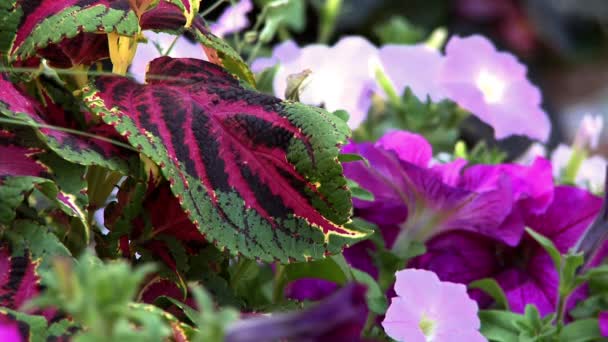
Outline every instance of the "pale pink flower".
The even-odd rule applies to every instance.
[[[603,192],[604,188],[606,173],[606,168],[608,165],[608,161],[603,157],[598,155],[594,155],[584,159],[579,168],[576,175],[575,182],[577,186],[585,188],[594,193],[599,193]],[[573,148],[563,144],[560,144],[553,152],[551,156],[551,163],[553,168],[554,178],[559,179],[569,163],[575,150]]]
[[[548,139],[551,126],[548,117],[541,107],[541,94],[537,87],[530,82],[526,75],[526,67],[517,61],[515,57],[508,53],[498,52],[490,41],[483,36],[476,35],[464,38],[455,36],[447,42],[445,58],[438,75],[438,83],[446,97],[454,101],[484,122],[493,127],[497,140],[513,135],[523,135],[544,142]]]
[[[242,0],[237,3],[228,7],[220,16],[218,20],[210,26],[211,32],[218,36],[222,37],[242,30],[249,26],[249,22],[247,15],[253,8],[252,0]]]
[[[389,336],[398,341],[416,342],[467,341],[472,342],[487,341],[479,331],[480,321],[477,315],[478,309],[477,303],[468,297],[465,285],[448,282],[441,282],[434,272],[416,269],[406,269],[396,273],[395,291],[398,297],[393,297],[382,325]]]
[[[352,129],[356,128],[366,119],[371,103],[372,93],[377,92],[378,88],[375,78],[375,73],[380,64],[377,54],[377,48],[364,38],[356,36],[348,36],[341,39],[333,46],[314,44],[297,49],[296,45],[292,43],[285,43],[276,48],[272,59],[265,58],[254,64],[254,70],[271,65],[274,61],[278,61],[279,65],[274,79],[273,86],[275,96],[284,97],[288,76],[309,69],[311,73],[300,90],[300,102],[312,105],[321,105],[329,111],[333,111],[341,109],[346,110],[350,115],[348,123]]]
[[[599,141],[603,127],[603,117],[599,115],[591,115],[588,114],[584,115],[576,135],[574,142],[574,144],[580,148],[586,149],[587,148],[594,150],[598,147]]]
[[[436,103],[444,99],[442,92],[436,83],[439,71],[444,58],[438,50],[424,44],[410,45],[399,45],[389,44],[381,47],[378,52],[381,63],[388,78],[392,81],[398,95],[402,95],[406,87],[409,87],[417,98],[424,101],[429,97]]]

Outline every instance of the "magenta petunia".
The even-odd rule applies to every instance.
[[[489,125],[494,128],[496,138],[500,139],[513,135],[524,135],[543,142],[548,139],[551,126],[548,117],[541,107],[541,94],[537,87],[532,84],[526,76],[526,67],[522,64],[511,54],[498,52],[490,41],[482,36],[476,35],[464,38],[455,36],[447,42],[445,59],[440,69],[437,82],[445,95]]]
[[[239,321],[231,325],[226,332],[225,341],[231,342],[282,341],[363,341],[361,333],[366,321],[368,311],[365,296],[365,287],[351,282],[338,290],[332,295],[315,305],[299,312],[273,314],[269,317],[258,317]]]
[[[448,282],[441,282],[433,272],[415,269],[406,269],[396,273],[395,291],[398,297],[393,297],[382,324],[387,334],[392,338],[398,341],[416,342],[435,341],[487,341],[479,331],[480,321],[477,315],[478,307],[475,301],[468,297],[465,285]]]
[[[603,337],[608,337],[608,311],[601,311],[599,315],[598,320],[600,331]]]
[[[515,312],[522,313],[528,303],[536,305],[542,315],[554,312],[557,298],[558,275],[549,256],[542,247],[527,235],[516,247],[510,247],[502,243],[485,238],[474,233],[464,233],[456,231],[450,234],[440,235],[429,241],[426,254],[411,261],[409,266],[433,270],[442,280],[466,283],[479,279],[489,277],[495,278],[504,290],[511,308]],[[525,222],[527,226],[550,239],[556,246],[560,252],[564,253],[574,246],[585,230],[597,215],[602,205],[601,199],[581,189],[568,186],[555,187],[554,198],[550,205],[543,213],[535,214],[530,211],[523,212]],[[575,303],[585,297],[585,288],[580,288],[569,299],[568,308],[572,307]]]
[[[382,226],[395,225],[400,227],[402,236],[409,235],[409,239],[425,241],[433,236],[449,230],[466,230],[480,233],[511,245],[516,245],[523,234],[523,222],[505,222],[511,213],[515,199],[520,199],[513,195],[511,174],[500,168],[491,169],[485,177],[495,181],[481,184],[460,175],[464,164],[460,161],[438,166],[431,166],[432,150],[427,141],[419,135],[403,131],[393,131],[385,135],[376,143],[351,143],[342,150],[346,153],[357,153],[367,159],[368,164],[361,162],[345,163],[344,168],[346,176],[374,194],[374,201],[353,200],[358,216]]]
[[[251,0],[240,0],[239,2],[228,7],[220,16],[217,21],[210,26],[211,31],[216,35],[220,37],[223,37],[230,34],[238,32],[248,27],[250,23],[246,15],[254,8]]]
[[[8,314],[0,314],[0,341],[9,342],[21,342],[26,340],[22,337],[20,329],[21,327],[18,321],[14,320],[14,317],[12,317]]]

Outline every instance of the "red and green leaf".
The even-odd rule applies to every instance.
[[[87,219],[84,209],[88,204],[88,198],[82,190],[86,185],[83,179],[85,168],[79,165],[72,164],[60,158],[55,154],[42,148],[37,140],[28,138],[35,134],[32,130],[19,127],[12,132],[0,129],[0,150],[4,147],[11,147],[11,154],[2,154],[0,159],[7,158],[1,163],[0,188],[0,224],[11,225],[20,229],[24,229],[20,224],[13,222],[17,216],[17,209],[23,205],[28,206],[28,199],[35,189],[53,201],[59,209],[69,216],[77,219],[71,231],[78,229],[84,232],[83,236],[88,235],[88,226]],[[4,233],[9,235],[12,230]]]
[[[112,128],[104,124],[97,124],[81,130],[75,124],[74,114],[66,111],[50,97],[44,94],[46,106],[44,106],[17,88],[8,78],[5,73],[0,78],[0,114],[38,127],[37,131],[47,146],[63,158],[71,162],[82,165],[97,165],[126,174],[129,169],[129,165],[138,155],[106,140],[121,140],[122,138],[116,134]],[[49,125],[75,130],[84,131],[87,135],[80,135],[69,133],[63,130],[48,128]],[[93,138],[98,136],[105,140]]]
[[[0,329],[2,332],[1,336],[3,341],[17,342],[46,341],[67,342],[72,340],[72,337],[80,328],[73,322],[67,319],[64,319],[48,325],[47,321],[44,316],[26,314],[18,311],[0,307]]]
[[[82,33],[100,33],[115,32],[122,35],[133,36],[139,31],[138,19],[127,0],[52,0],[22,1],[12,0],[13,11],[9,17],[16,16],[20,18],[16,33],[9,44],[3,42],[3,47],[6,46],[11,61],[22,61],[35,56],[39,49],[43,49],[50,45],[58,44],[67,39],[71,39]],[[82,60],[91,61],[95,58],[83,58]],[[96,55],[99,51],[88,51]]]
[[[50,153],[38,146],[32,146],[23,138],[24,134],[19,135],[5,130],[0,130],[0,190],[0,223],[9,224],[15,219],[17,209],[32,190],[36,188],[51,199],[55,201],[64,212],[79,219],[86,226],[86,217],[82,210],[87,204],[86,196],[80,193],[83,185],[81,181],[84,168],[72,165]],[[59,168],[64,172],[56,172]]]
[[[194,37],[204,48],[211,62],[222,66],[237,77],[253,86],[255,85],[255,78],[247,64],[235,50],[227,43],[222,39],[212,34],[206,25],[204,20],[199,16],[195,16],[189,31]],[[150,30],[170,32],[177,35],[182,34],[181,30],[186,24],[186,20],[180,7],[170,2],[162,2],[153,10],[147,12],[142,16],[140,24],[143,30]],[[175,0],[172,2],[179,2],[183,0]]]
[[[193,255],[207,245],[206,240],[184,212],[176,198],[172,194],[168,184],[164,183],[157,187],[153,184],[146,185],[129,179],[122,184],[117,196],[118,201],[109,204],[105,211],[105,225],[110,231],[109,239],[116,241],[123,256],[130,258],[136,253],[141,254],[141,260],[162,261],[168,268],[161,271],[179,282],[188,270],[189,266],[188,257]]]
[[[31,260],[29,255],[21,256],[12,256],[9,249],[5,244],[0,247],[0,306],[17,310],[27,302],[38,295],[40,291],[39,277],[36,270],[38,263]]]
[[[30,147],[23,147],[18,144],[18,140],[14,133],[7,130],[0,130],[0,185],[2,180],[8,177],[17,175],[22,176],[47,177],[49,172],[48,167],[38,161],[37,156],[45,151],[42,149]]]
[[[197,16],[200,4],[200,0],[165,0],[159,2],[156,7],[142,15],[140,22],[142,29],[165,30],[176,30],[185,27],[190,27],[194,18]]]
[[[206,49],[216,59],[227,69],[245,81],[253,85],[255,81],[253,75],[238,53],[221,39],[211,34],[201,17],[197,15],[200,0],[162,0],[153,8],[143,13],[139,19],[127,0],[49,0],[27,1],[10,0],[0,6],[0,32],[8,32],[0,37],[0,52],[7,54],[11,63],[17,62],[22,63],[35,56],[45,57],[53,66],[65,68],[77,65],[88,65],[95,61],[109,57],[105,33],[113,32],[126,36],[134,36],[141,30],[169,31],[179,34],[184,27],[188,26],[195,37]]]
[[[240,87],[239,82],[219,67],[201,60],[161,57],[150,64],[148,73],[165,77],[160,79],[148,79],[145,86],[123,77],[99,77],[85,93],[85,104],[94,112],[128,139],[130,143],[158,165],[162,173],[171,182],[171,189],[190,218],[208,240],[233,252],[268,260],[301,260],[321,258],[328,253],[338,253],[346,245],[362,238],[367,234],[348,227],[352,210],[349,192],[338,159],[339,147],[346,142],[349,131],[344,122],[323,110],[281,100]]]
[[[205,51],[212,62],[217,59],[224,68],[235,75],[240,79],[248,83],[252,86],[255,86],[255,78],[247,64],[242,59],[238,52],[237,52],[224,40],[212,34],[210,30],[206,26],[204,21],[201,17],[197,17],[194,21],[191,30],[190,30],[196,39],[205,47]]]

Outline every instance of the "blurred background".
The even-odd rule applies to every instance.
[[[444,27],[451,34],[466,35],[480,33],[491,39],[500,50],[509,50],[528,66],[530,80],[541,88],[544,100],[544,107],[551,117],[553,128],[549,148],[555,147],[558,142],[571,143],[583,115],[587,114],[600,115],[608,122],[608,0],[342,0],[333,34],[323,34],[319,28],[319,9],[327,3],[321,0],[298,0],[279,30],[274,42],[293,38],[301,45],[321,40],[331,44],[344,35],[362,35],[378,46],[389,43],[414,43],[424,41],[435,28]],[[465,125],[466,140],[491,139],[491,133],[472,118]],[[510,150],[510,155],[521,153],[530,143],[521,138],[510,138],[500,144]],[[608,155],[608,131],[604,130],[598,151],[602,155]],[[257,11],[249,14],[251,23],[255,22]],[[272,0],[253,0],[259,6]]]

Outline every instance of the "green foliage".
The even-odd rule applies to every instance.
[[[470,289],[478,289],[483,290],[486,294],[490,295],[499,306],[499,308],[505,310],[510,311],[509,304],[505,294],[503,290],[495,279],[491,278],[483,278],[485,279],[480,279],[469,284],[468,287]]]
[[[412,44],[421,42],[425,38],[425,33],[419,28],[413,25],[403,16],[393,16],[388,20],[374,28],[374,32],[383,44]]]
[[[259,41],[265,43],[270,42],[274,37],[276,33],[281,27],[285,27],[296,32],[300,32],[304,29],[305,23],[305,1],[301,0],[257,0],[258,5],[262,7],[262,11],[257,19],[258,23],[264,23],[259,35]]]
[[[361,141],[366,140],[375,141],[390,129],[401,129],[416,132],[423,135],[434,147],[436,152],[443,151],[450,152],[458,136],[458,127],[467,114],[454,103],[448,100],[437,103],[432,102],[428,99],[418,99],[408,87],[400,97],[396,92],[388,79],[382,82],[383,76],[379,74],[379,82],[386,93],[395,95],[386,103],[378,101],[371,108],[366,121],[353,134],[354,138]]]
[[[135,297],[138,286],[147,274],[154,269],[150,266],[143,266],[133,270],[127,262],[120,261],[104,263],[88,251],[75,262],[70,258],[57,258],[52,261],[53,267],[53,272],[47,276],[45,284],[47,288],[43,294],[30,303],[30,307],[56,307],[69,314],[75,319],[89,328],[75,336],[75,341],[96,341],[117,340],[146,341],[161,341],[170,334],[170,329],[158,315],[130,310],[129,305]],[[137,326],[143,327],[140,331]]]

